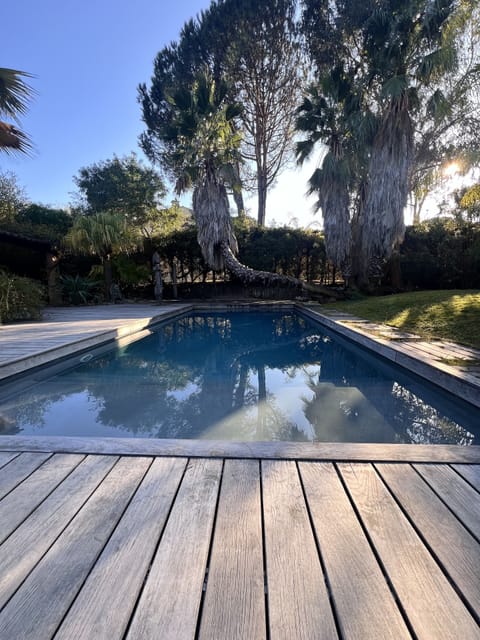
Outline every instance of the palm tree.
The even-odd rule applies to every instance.
[[[0,115],[15,120],[18,124],[18,116],[25,114],[33,92],[30,86],[26,83],[24,79],[33,77],[29,74],[21,71],[4,68],[0,68]],[[0,150],[8,152],[17,152],[28,153],[31,147],[30,141],[27,135],[15,125],[4,121],[0,119]]]
[[[451,114],[443,90],[444,80],[456,65],[456,45],[468,12],[467,3],[444,0],[438,3],[425,0],[409,0],[400,4],[395,0],[365,0],[361,4],[334,0],[324,12],[316,0],[304,0],[303,25],[308,47],[316,67],[316,94],[302,105],[297,128],[309,135],[299,148],[299,157],[306,156],[316,142],[322,142],[328,149],[321,167],[311,182],[312,190],[317,191],[325,222],[326,245],[335,248],[328,253],[340,268],[346,261],[345,249],[351,240],[351,261],[359,285],[367,285],[371,263],[388,259],[403,237],[404,227],[403,214],[417,157],[416,148],[418,144],[417,123],[425,118],[448,123]],[[342,233],[344,244],[338,240]]]
[[[229,103],[227,99],[228,93],[226,83],[216,82],[207,72],[198,75],[190,90],[182,89],[172,93],[168,100],[173,115],[170,123],[162,132],[162,141],[164,146],[163,165],[176,178],[176,189],[179,194],[193,187],[193,212],[197,227],[197,238],[207,264],[216,271],[226,268],[245,284],[258,283],[270,286],[285,286],[315,290],[332,298],[332,294],[323,288],[306,285],[297,279],[268,272],[254,270],[240,263],[235,255],[238,249],[231,222],[227,190],[227,185],[239,188],[239,183],[235,184],[236,168],[240,158],[239,146],[242,138],[233,123],[241,110],[240,105]]]
[[[103,266],[105,285],[105,293],[108,300],[110,298],[112,282],[112,271],[111,258],[113,254],[125,248],[129,247],[132,243],[128,237],[125,219],[121,214],[109,212],[100,212],[89,215],[82,215],[77,217],[65,240],[66,245],[75,251],[88,255],[95,255],[99,257]]]

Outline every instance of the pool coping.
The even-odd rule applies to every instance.
[[[480,463],[480,446],[403,444],[258,442],[124,438],[88,438],[61,436],[0,436],[0,451],[39,451],[123,455],[142,455],[196,457],[263,458],[275,459],[359,461],[372,462],[437,462]],[[213,311],[259,309],[285,310],[294,309],[315,320],[353,342],[378,354],[480,408],[480,384],[471,376],[420,354],[416,358],[405,351],[399,343],[391,344],[385,340],[340,323],[306,304],[291,301],[279,302],[262,301],[258,302],[184,303],[172,310],[159,311],[147,319],[126,321],[119,327],[21,358],[0,365],[0,383],[27,371],[116,340],[128,338],[155,325],[192,311]]]
[[[355,462],[405,462],[418,463],[422,462],[480,464],[480,446],[406,444],[384,443],[348,443],[288,442],[284,441],[262,442],[174,439],[101,437],[97,438],[66,436],[1,436],[0,441],[0,452],[28,452],[71,453],[105,455],[205,458],[256,459]]]

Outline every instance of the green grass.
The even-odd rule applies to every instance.
[[[442,290],[405,293],[381,297],[369,297],[364,299],[332,304],[335,308],[372,321],[378,322],[420,335],[426,338],[439,338],[475,347],[480,349],[480,291],[464,290]]]

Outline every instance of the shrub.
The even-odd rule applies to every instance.
[[[80,305],[98,301],[103,283],[82,277],[78,275],[73,276],[69,275],[64,275],[61,277],[62,293],[64,300],[68,303],[74,305]]]
[[[41,309],[45,302],[45,289],[38,281],[28,278],[14,275],[4,270],[0,270],[0,322],[9,322],[21,320],[39,319],[41,316]]]

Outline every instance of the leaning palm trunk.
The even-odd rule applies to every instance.
[[[317,294],[324,297],[337,298],[336,294],[327,290],[323,287],[308,285],[295,278],[270,272],[252,269],[239,262],[235,255],[238,251],[237,241],[232,228],[227,192],[224,183],[217,178],[214,171],[207,171],[204,180],[194,189],[193,198],[193,211],[197,226],[197,238],[204,258],[209,267],[216,271],[221,270],[226,267],[235,277],[245,284],[269,287],[278,287],[289,288],[296,292],[313,295]]]
[[[364,282],[368,282],[368,265],[375,259],[385,260],[390,257],[394,249],[403,239],[405,230],[404,221],[404,209],[407,203],[409,187],[409,174],[413,158],[413,128],[408,109],[408,99],[405,95],[392,102],[374,143],[370,164],[370,181],[363,214],[362,236],[363,272],[360,277]]]
[[[238,251],[237,241],[232,228],[227,191],[223,183],[217,179],[214,172],[209,171],[202,182],[193,191],[193,210],[197,228],[197,237],[204,259],[211,268],[217,271],[224,269],[224,258],[220,248],[223,242],[234,251]]]

